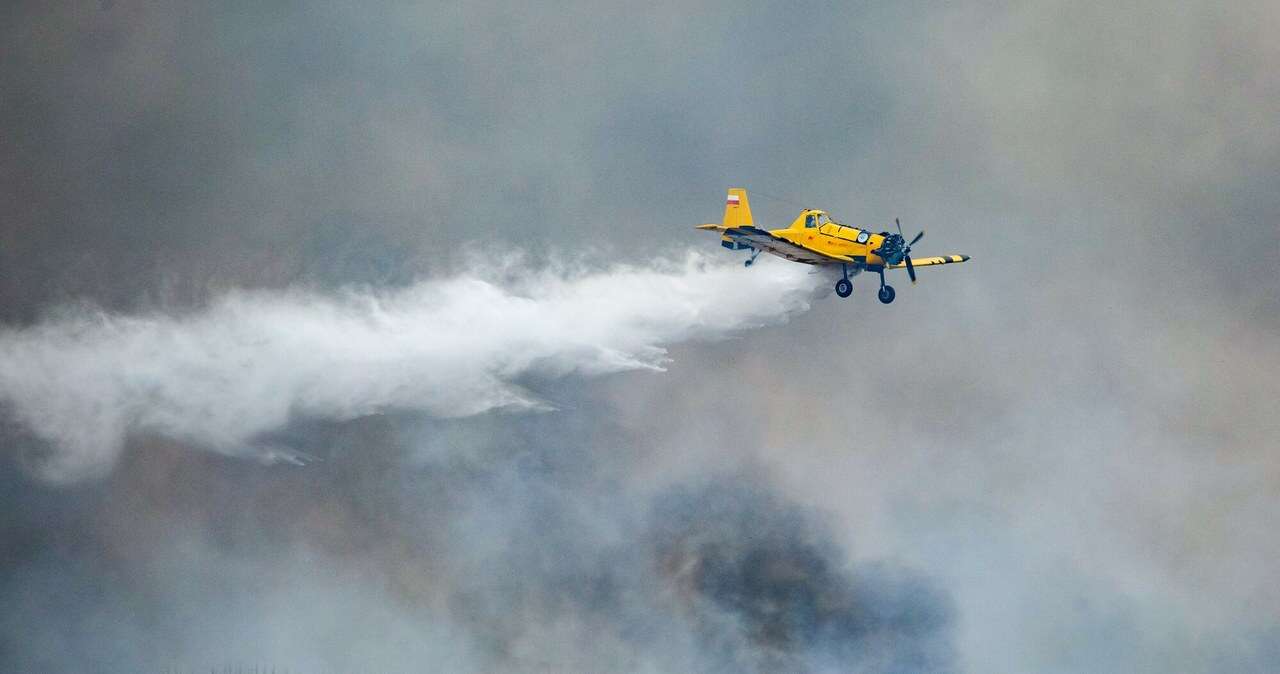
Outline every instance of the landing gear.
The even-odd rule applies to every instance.
[[[883,269],[879,270],[880,287],[878,294],[878,298],[881,303],[886,304],[892,303],[896,295],[896,294],[893,288],[885,283]]]
[[[838,296],[842,298],[848,298],[852,292],[852,284],[849,278],[848,273],[847,265],[841,264],[842,278],[835,283],[835,291]]]
[[[759,249],[754,249],[753,247],[751,257],[745,261],[744,264],[745,267],[751,267],[760,253]]]

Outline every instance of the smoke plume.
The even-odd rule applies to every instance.
[[[590,271],[561,264],[532,270],[514,262],[427,281],[393,291],[349,290],[342,293],[244,291],[229,293],[197,312],[124,315],[66,307],[33,326],[0,332],[0,399],[25,429],[48,445],[35,462],[39,473],[57,482],[99,475],[113,464],[129,434],[157,434],[224,453],[273,460],[299,460],[297,454],[270,441],[270,434],[299,419],[344,420],[391,410],[414,410],[442,417],[468,416],[491,410],[535,410],[550,406],[519,384],[521,378],[601,374],[662,367],[666,345],[684,340],[720,338],[807,309],[815,278],[790,265],[764,265],[749,271],[690,252],[684,258]]]

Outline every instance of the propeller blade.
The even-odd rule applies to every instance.
[[[909,247],[917,243],[921,239],[923,238],[925,232],[922,229],[910,242],[907,247]]]
[[[902,236],[902,232],[900,222],[898,218],[895,218],[895,223],[897,227],[900,236]]]
[[[908,254],[905,258],[906,267],[911,281],[914,286],[917,281],[916,275],[912,261]]]

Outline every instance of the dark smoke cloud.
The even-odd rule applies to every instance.
[[[673,578],[689,601],[707,603],[712,609],[729,613],[754,649],[750,654],[765,660],[737,663],[745,668],[766,671],[798,670],[916,672],[951,671],[954,661],[949,642],[950,606],[945,596],[926,581],[891,565],[866,565],[855,570],[845,568],[843,552],[811,514],[758,487],[723,481],[695,487],[678,488],[664,495],[652,514],[653,530],[649,533],[665,575]]]
[[[953,671],[950,601],[929,582],[896,564],[850,563],[823,519],[750,475],[725,476],[652,489],[637,489],[617,480],[626,461],[600,456],[586,435],[536,417],[507,424],[399,418],[311,429],[309,437],[328,439],[307,449],[326,459],[309,467],[270,469],[157,444],[138,453],[106,483],[75,494],[97,514],[55,516],[9,554],[0,594],[11,611],[3,626],[4,666],[15,671],[135,671],[166,663],[193,671],[226,662],[266,662],[308,671],[414,671],[433,666],[470,671]],[[411,458],[423,424],[486,449],[478,454]],[[11,531],[31,530],[32,523],[10,514]],[[18,490],[29,499],[40,495],[30,484]],[[614,450],[628,450],[625,432]],[[547,445],[524,441],[531,432]]]

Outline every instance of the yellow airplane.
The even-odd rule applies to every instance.
[[[768,230],[754,227],[745,189],[733,188],[728,191],[723,223],[698,225],[697,229],[719,231],[722,235],[721,245],[731,250],[751,249],[752,253],[745,265],[750,267],[762,250],[789,260],[812,265],[840,267],[841,277],[835,284],[836,294],[844,299],[852,293],[851,278],[864,271],[878,272],[880,284],[878,299],[886,305],[895,299],[895,290],[884,282],[885,269],[906,269],[913,285],[916,281],[915,268],[964,262],[970,259],[968,255],[948,255],[914,259],[910,257],[911,247],[924,236],[923,230],[907,243],[896,218],[898,233],[883,232],[877,233],[833,222],[825,211],[806,208],[787,228]]]

